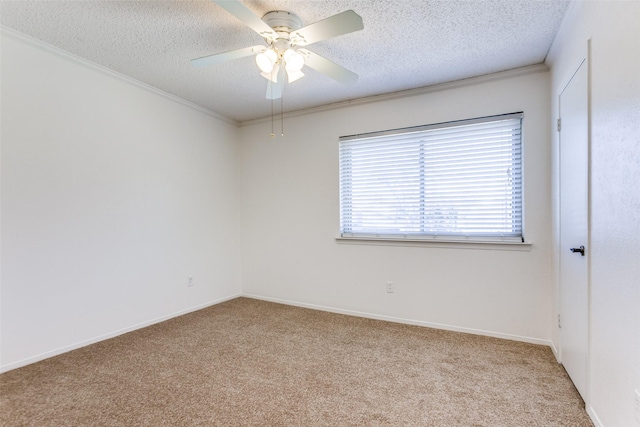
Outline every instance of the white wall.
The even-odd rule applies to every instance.
[[[640,389],[640,229],[640,191],[640,25],[640,2],[577,2],[572,9],[548,57],[552,75],[537,68],[474,79],[400,97],[381,97],[379,102],[361,102],[286,118],[285,139],[269,140],[270,122],[255,122],[240,128],[113,75],[3,33],[1,80],[1,307],[0,370],[7,370],[106,337],[237,295],[241,290],[246,294],[296,304],[544,343],[560,343],[555,321],[557,306],[557,227],[557,135],[549,132],[557,114],[557,96],[585,53],[591,38],[591,171],[590,280],[591,308],[588,409],[598,426],[635,426],[633,389]],[[524,110],[525,232],[532,249],[520,251],[338,243],[338,136]],[[384,292],[388,279],[397,286],[394,294]],[[194,287],[186,287],[187,276],[194,276]]]
[[[558,115],[558,95],[586,53],[588,40],[591,39],[590,66],[591,149],[590,190],[590,332],[587,409],[597,425],[615,427],[640,425],[640,419],[635,419],[634,388],[640,390],[640,244],[640,191],[637,186],[640,181],[640,1],[577,1],[567,16],[548,58],[552,71],[552,118]],[[553,142],[553,175],[556,255],[557,247],[558,141],[554,131]],[[553,339],[557,343],[560,335],[556,332]]]
[[[550,167],[549,73],[545,67],[534,68],[440,86],[416,95],[385,99],[378,102],[356,103],[339,108],[299,115],[285,119],[285,138],[269,139],[271,124],[265,121],[241,126],[241,187],[243,292],[258,297],[378,317],[400,319],[408,322],[484,333],[540,343],[550,343],[552,325]],[[338,136],[497,114],[524,111],[525,234],[533,244],[530,251],[516,251],[457,248],[389,246],[337,243],[339,227]],[[385,281],[394,281],[396,293],[386,294]]]
[[[72,348],[240,294],[237,181],[237,127],[110,73],[3,32],[2,40],[1,219],[2,240],[1,305],[1,369],[8,370]],[[187,276],[193,276],[194,286],[187,287]]]

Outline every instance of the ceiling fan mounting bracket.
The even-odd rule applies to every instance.
[[[277,34],[277,39],[273,39],[265,38],[265,40],[275,51],[278,55],[278,61],[280,61],[285,51],[293,46],[295,43],[290,37],[291,33],[302,27],[302,21],[298,16],[290,12],[284,11],[269,11],[262,18],[263,22],[270,26]]]
[[[293,31],[297,30],[302,27],[302,21],[298,16],[290,12],[284,11],[269,11],[262,17],[262,21],[264,22],[272,28],[278,33],[286,33],[287,35]]]

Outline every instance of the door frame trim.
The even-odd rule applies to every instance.
[[[578,64],[568,78],[564,81],[556,95],[558,119],[561,119],[560,97],[582,65],[586,65],[587,77],[587,162],[586,193],[587,197],[586,216],[586,244],[587,250],[585,254],[587,282],[587,338],[586,375],[585,407],[590,409],[590,399],[591,371],[590,367],[591,355],[591,314],[592,310],[591,277],[592,265],[591,261],[592,243],[592,225],[591,221],[592,215],[592,138],[592,57],[591,53],[592,41],[589,37],[586,44],[586,51],[580,58]],[[561,317],[561,276],[560,272],[561,266],[561,256],[560,237],[562,232],[561,209],[562,202],[561,185],[561,164],[560,131],[557,131],[559,145],[558,143],[557,149],[558,163],[558,206],[556,212],[558,216],[558,234],[556,238],[556,244],[559,248],[556,252],[556,258],[557,267],[555,273],[558,286],[556,294],[557,302],[557,315]],[[562,332],[560,329],[558,347],[556,351],[557,362],[562,363]]]

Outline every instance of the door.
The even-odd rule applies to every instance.
[[[586,401],[587,378],[588,330],[588,269],[589,249],[587,245],[588,217],[588,87],[587,64],[584,60],[560,95],[559,105],[560,113],[560,254],[560,347],[562,363],[584,400]]]

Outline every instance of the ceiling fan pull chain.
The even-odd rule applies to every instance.
[[[274,110],[273,99],[271,99],[271,130],[270,137],[272,140],[275,136],[274,129]],[[272,92],[272,87],[271,90]]]
[[[283,139],[284,135],[284,120],[283,101],[283,96],[279,99],[281,99],[281,136]]]

